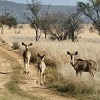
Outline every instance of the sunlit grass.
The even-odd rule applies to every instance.
[[[82,99],[82,100],[86,99],[87,100],[95,100],[97,95],[96,94],[97,91],[99,96],[99,93],[100,87],[96,88],[96,86],[100,85],[100,82],[98,82],[100,73],[99,72],[100,66],[99,68],[100,62],[99,64],[100,57],[99,53],[100,51],[99,46],[100,48],[100,44],[99,43],[95,44],[96,43],[91,43],[85,42],[87,43],[82,42],[74,43],[65,41],[63,42],[52,41],[54,42],[48,41],[38,41],[40,42],[35,42],[33,47],[31,49],[33,61],[35,64],[38,60],[37,53],[45,53],[46,55],[45,62],[47,66],[47,76],[46,74],[47,85],[46,85],[47,87],[55,90],[59,92],[61,94],[59,95],[67,96],[71,96],[76,98],[80,100]],[[89,73],[83,73],[83,74],[80,78],[76,78],[75,71],[71,65],[70,64],[70,59],[66,52],[67,51],[73,52],[78,51],[79,55],[75,58],[87,59],[91,59],[97,62],[97,71],[95,72],[95,76],[96,77],[92,78]]]

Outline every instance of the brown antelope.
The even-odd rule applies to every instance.
[[[71,54],[68,50],[67,53],[69,56],[70,54],[71,61],[70,62],[71,64],[74,68],[76,72],[76,74],[77,76],[79,72],[81,76],[83,71],[85,72],[89,72],[91,76],[95,77],[94,76],[94,75],[93,71],[96,70],[97,64],[96,62],[92,60],[87,60],[77,59],[76,60],[74,56],[78,54],[78,52],[72,53]]]
[[[45,85],[46,82],[45,77],[45,73],[46,65],[44,61],[45,55],[43,55],[37,54],[37,55],[40,59],[40,61],[37,65],[37,78],[36,85],[38,82],[38,78],[40,78],[40,79],[39,82],[40,80],[40,84],[41,86],[44,82]]]
[[[31,54],[30,50],[29,49],[30,45],[31,47],[33,43],[27,44],[26,44],[22,42],[22,45],[26,46],[25,47],[25,52],[24,50],[23,55],[24,67],[24,73],[26,74],[27,73],[28,75],[29,71],[29,65]]]

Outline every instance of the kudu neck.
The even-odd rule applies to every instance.
[[[42,57],[41,62],[44,62],[44,58],[43,59]]]
[[[73,58],[70,63],[71,63],[72,66],[74,66],[77,60],[73,57]]]

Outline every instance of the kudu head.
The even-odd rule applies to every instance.
[[[34,45],[33,44],[33,43],[26,44],[23,42],[22,41],[22,45],[24,45],[26,49],[26,51],[28,51],[30,46]]]
[[[42,60],[40,61],[44,61],[45,55],[46,54],[42,55],[38,54],[36,55]]]
[[[70,62],[73,66],[75,63],[75,55],[79,55],[78,54],[77,50],[75,53],[71,53],[68,51],[67,50],[67,54],[70,55],[71,61]]]

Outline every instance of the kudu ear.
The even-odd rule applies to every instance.
[[[74,54],[74,55],[78,55],[78,54],[77,50]]]
[[[45,57],[47,55],[45,54],[42,56]]]
[[[22,45],[26,46],[27,45],[23,42],[22,41]]]
[[[32,46],[34,44],[32,43],[31,43],[27,46]]]
[[[71,52],[67,51],[67,54],[70,55],[70,53]]]

